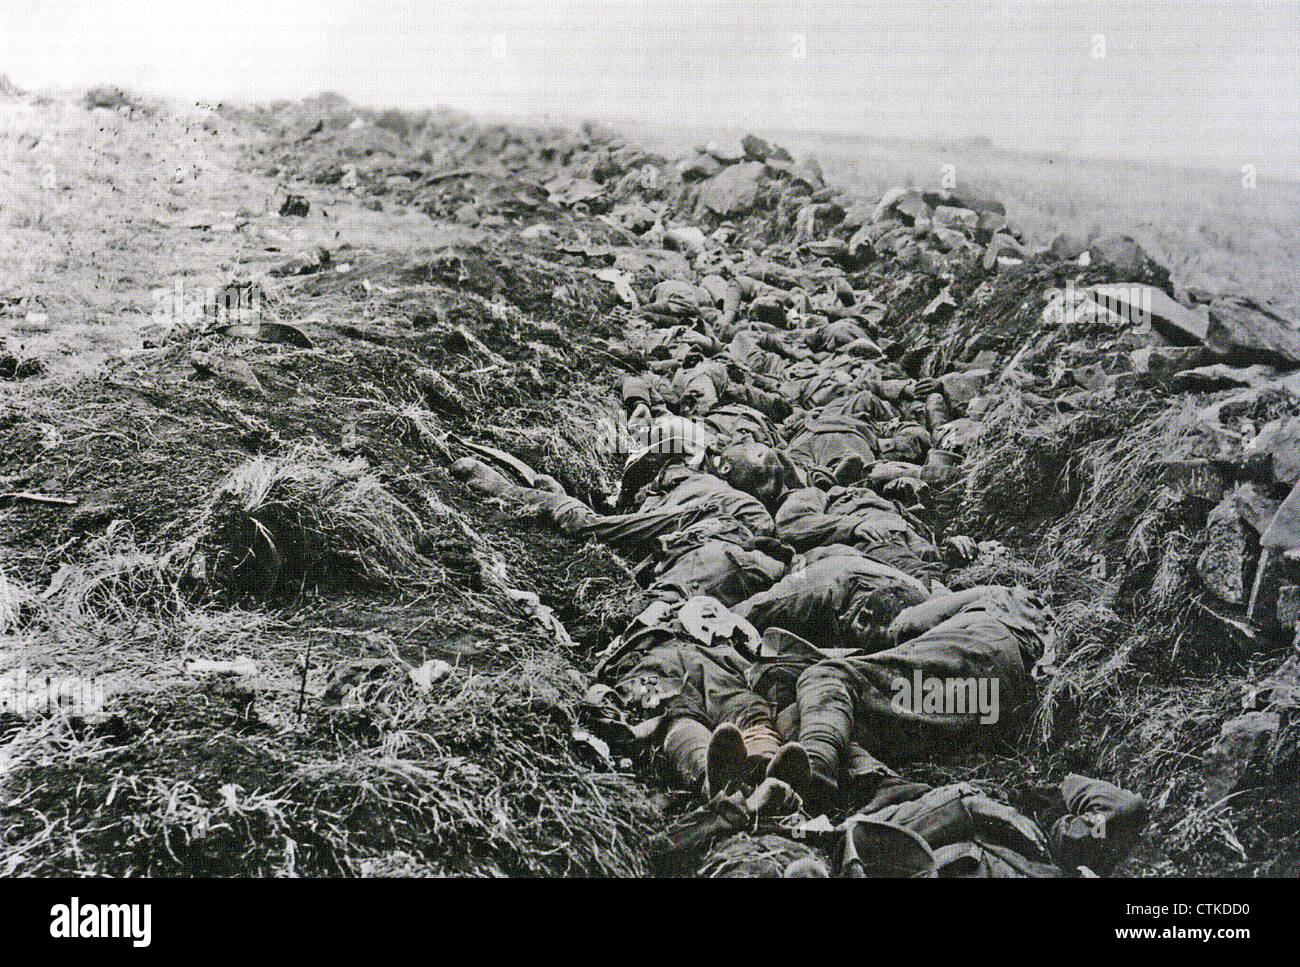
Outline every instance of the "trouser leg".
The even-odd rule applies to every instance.
[[[799,742],[808,753],[814,779],[824,792],[831,794],[837,789],[853,736],[853,703],[843,670],[832,663],[822,662],[807,669],[798,679],[797,698],[799,710]]]
[[[750,691],[739,693],[726,703],[726,719],[734,723],[740,730],[745,742],[747,757],[747,771],[752,775],[760,775],[779,749],[781,742],[775,729],[772,708],[766,700]]]
[[[702,787],[707,767],[707,752],[712,731],[695,719],[683,716],[674,720],[668,729],[663,742],[664,753],[673,769],[682,779],[687,788],[696,789]]]

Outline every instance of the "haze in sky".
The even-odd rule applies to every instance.
[[[3,0],[0,4],[0,70],[22,87],[69,89],[110,82],[143,93],[204,99],[267,100],[333,90],[367,106],[420,108],[446,105],[483,114],[633,120],[647,124],[738,125],[761,131],[810,130],[891,137],[988,137],[1001,147],[1169,162],[1296,169],[1300,163],[1300,5],[1292,2],[1189,0],[1109,3],[958,0],[625,0],[486,0],[482,2],[427,0],[229,0],[204,4],[163,0]]]

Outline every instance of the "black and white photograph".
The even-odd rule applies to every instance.
[[[146,948],[193,926],[165,904],[198,890],[234,920],[313,893],[317,922],[382,895],[432,905],[429,879],[891,879],[841,899],[877,910],[978,906],[1085,910],[1087,940],[1196,942],[1231,951],[1280,927],[1285,894],[1257,881],[1300,876],[1300,2],[1285,0],[614,0],[0,0],[0,885],[36,912],[0,902],[5,936]],[[1095,880],[1110,884],[900,884],[901,879]]]

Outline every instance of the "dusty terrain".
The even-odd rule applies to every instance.
[[[597,270],[647,239],[607,214],[647,166],[664,173],[642,196],[685,225],[690,205],[672,163],[603,132],[490,127],[448,115],[375,115],[330,98],[253,110],[48,100],[19,95],[3,102],[0,313],[8,365],[0,387],[0,672],[102,682],[108,698],[95,714],[0,712],[0,875],[647,875],[647,841],[682,804],[657,759],[599,734],[585,703],[593,661],[644,600],[627,562],[603,547],[574,545],[541,522],[474,498],[448,471],[471,441],[514,453],[585,499],[610,494],[620,467],[591,431],[618,408],[617,380],[637,362],[620,337],[634,314]],[[1065,771],[1081,768],[1140,790],[1154,809],[1150,832],[1122,872],[1132,875],[1290,875],[1300,857],[1291,626],[1212,598],[1196,573],[1212,508],[1251,479],[1235,451],[1272,419],[1300,414],[1282,367],[1173,379],[1173,369],[1118,382],[1102,363],[1131,349],[1110,319],[1092,317],[1049,332],[1043,311],[1064,284],[1133,280],[1039,252],[1005,271],[977,263],[943,274],[884,254],[852,269],[884,308],[879,327],[904,346],[980,351],[1023,362],[1030,375],[999,388],[958,472],[933,484],[955,531],[998,544],[971,568],[968,580],[1018,580],[1050,596],[1063,624],[1060,672],[1044,689],[1041,712],[1017,746],[912,768],[917,778],[980,780],[1035,816]],[[1295,481],[1254,464],[1260,500],[1273,511]],[[1220,731],[1252,710],[1275,717],[1226,752]],[[1205,408],[1227,400],[1224,447],[1206,452]],[[737,227],[779,248],[777,219],[760,207]],[[1245,584],[1257,569],[1259,534],[1241,532]],[[643,300],[656,274],[628,272]],[[307,203],[306,215],[279,214],[290,195]]]

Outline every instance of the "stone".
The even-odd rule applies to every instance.
[[[936,226],[932,228],[931,233],[941,250],[947,252],[958,251],[970,243],[967,237],[962,231]]]
[[[917,189],[898,187],[886,192],[877,204],[872,221],[879,222],[891,217],[899,218],[902,222],[910,226],[919,218],[929,218],[930,210],[923,197]]]
[[[965,411],[972,400],[979,394],[991,375],[988,369],[968,369],[947,373],[938,380],[948,404],[956,411]]]
[[[1277,512],[1281,502],[1269,496],[1266,489],[1256,484],[1246,483],[1235,487],[1231,495],[1236,512],[1241,521],[1252,530],[1257,537],[1263,533]]]
[[[992,237],[985,250],[982,262],[983,267],[987,270],[991,270],[999,266],[999,257],[1006,255],[1013,255],[1018,259],[1023,259],[1026,254],[1022,245],[1010,235],[1004,233],[1000,233]]]
[[[743,162],[728,167],[702,183],[699,199],[701,205],[720,217],[740,216],[749,213],[755,205],[765,172],[764,164],[757,162]]]
[[[1005,217],[1006,209],[1003,203],[993,198],[968,190],[964,190],[960,192],[940,195],[928,191],[925,196],[930,205],[944,204],[952,207],[968,209],[980,214],[996,215]]]
[[[937,226],[970,234],[974,234],[978,229],[980,221],[980,214],[971,210],[944,205],[936,206],[931,217],[932,223]]]
[[[1286,563],[1282,552],[1275,548],[1264,546],[1261,552],[1252,587],[1246,613],[1247,619],[1258,627],[1270,631],[1276,628],[1276,616],[1278,597],[1285,578]]]
[[[1281,717],[1275,712],[1251,711],[1224,722],[1218,738],[1207,754],[1203,768],[1206,781],[1206,794],[1207,804],[1217,803],[1237,789],[1251,767],[1265,752],[1279,730]]]
[[[1063,261],[1074,261],[1088,249],[1088,242],[1079,236],[1063,233],[1054,238],[1049,247],[1049,254],[1052,258]]]
[[[1275,612],[1277,623],[1281,628],[1294,632],[1297,622],[1300,618],[1300,585],[1285,584],[1280,586],[1276,604]]]
[[[744,160],[748,153],[740,141],[724,140],[709,141],[704,148],[704,152],[723,164],[730,164]]]
[[[657,283],[651,294],[652,303],[664,302],[673,299],[684,301],[692,305],[699,306],[710,304],[712,300],[707,291],[683,280],[669,279]]]
[[[1267,307],[1243,298],[1221,298],[1211,303],[1208,309],[1209,322],[1205,341],[1211,349],[1238,364],[1264,363],[1290,370],[1300,366],[1300,333],[1293,322]]]
[[[712,177],[722,171],[722,165],[713,157],[704,153],[700,153],[683,162],[679,170],[680,176],[685,180],[699,180]]]
[[[1168,284],[1168,271],[1151,260],[1139,244],[1130,236],[1119,234],[1106,234],[1097,236],[1089,240],[1087,249],[1092,267],[1104,269],[1114,274],[1119,281],[1149,283],[1164,286]]]
[[[763,139],[751,134],[746,134],[741,140],[741,145],[747,157],[752,160],[764,162],[773,154],[773,146]]]
[[[825,187],[824,176],[819,162],[813,156],[808,156],[801,161],[790,174],[793,182],[804,185],[814,192],[818,191]]]
[[[1261,365],[1242,367],[1234,367],[1221,364],[1192,368],[1175,374],[1169,382],[1170,388],[1176,392],[1215,392],[1232,389],[1263,386],[1276,377],[1277,371],[1274,367]]]
[[[1267,422],[1245,448],[1246,455],[1265,454],[1270,457],[1272,478],[1278,483],[1293,488],[1300,479],[1300,417],[1284,417]]]
[[[1235,502],[1230,495],[1222,501],[1209,513],[1206,524],[1207,545],[1198,558],[1195,567],[1197,575],[1207,590],[1219,600],[1232,605],[1243,604],[1245,591],[1244,584],[1249,555],[1248,546],[1244,525],[1238,513]]]
[[[1159,347],[1149,346],[1130,352],[1129,359],[1132,371],[1137,373],[1170,374],[1178,373],[1201,365],[1206,355],[1205,350],[1199,346],[1175,346]]]
[[[1249,707],[1270,706],[1275,709],[1284,708],[1300,708],[1300,652],[1294,651],[1274,672],[1250,689],[1249,700]]]
[[[1092,285],[1083,291],[1095,301],[1127,321],[1139,325],[1148,324],[1163,337],[1178,345],[1199,345],[1205,343],[1209,324],[1208,312],[1203,309],[1197,310],[1184,307],[1159,289],[1149,285],[1135,284]]]
[[[1296,485],[1280,505],[1261,536],[1261,546],[1273,549],[1283,553],[1300,548],[1300,484]]]
[[[994,235],[1003,232],[1009,232],[1009,227],[1005,215],[991,211],[982,211],[977,213],[978,219],[976,232],[978,238],[982,241],[986,241]]]
[[[663,238],[663,246],[671,251],[690,252],[702,252],[706,247],[706,237],[700,228],[693,226],[674,226],[664,231]]]
[[[867,224],[857,229],[849,240],[847,248],[848,252],[855,257],[862,258],[869,258],[875,251],[873,241],[873,225]]]
[[[845,203],[844,216],[840,224],[842,230],[851,229],[855,231],[871,222],[875,206],[867,201],[859,199]]]

